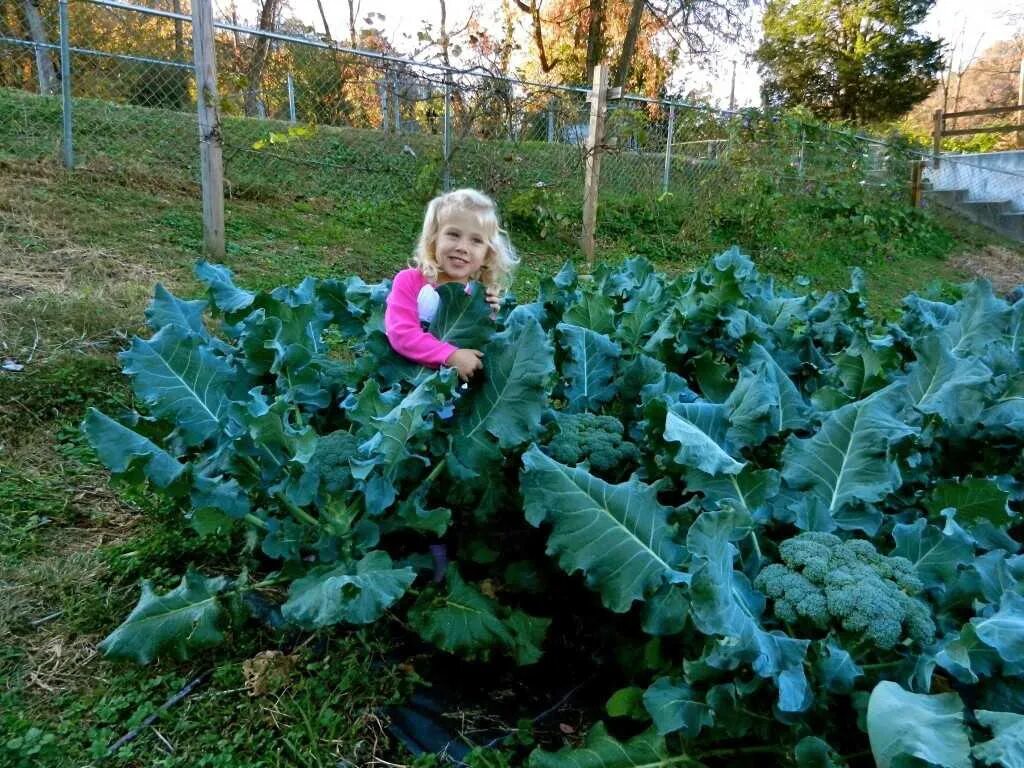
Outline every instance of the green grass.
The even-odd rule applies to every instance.
[[[199,291],[190,271],[200,251],[202,228],[195,172],[195,129],[190,116],[91,101],[76,103],[80,167],[70,174],[57,165],[60,112],[57,100],[0,90],[0,354],[25,364],[23,372],[0,372],[0,681],[0,766],[44,768],[98,764],[109,743],[138,724],[195,675],[212,669],[208,682],[105,764],[128,766],[326,766],[367,764],[373,755],[397,756],[377,721],[378,707],[400,695],[409,682],[392,662],[384,662],[387,628],[309,638],[279,638],[254,626],[195,662],[161,662],[146,669],[109,664],[96,658],[94,646],[133,605],[141,577],[168,587],[188,562],[214,573],[235,570],[242,543],[202,539],[172,510],[144,494],[111,487],[76,430],[88,405],[115,413],[133,399],[113,357],[131,333],[144,329],[143,308],[156,280],[185,295]],[[806,274],[823,287],[844,285],[851,266],[864,267],[880,312],[891,312],[902,295],[929,282],[960,277],[944,260],[949,252],[992,242],[987,233],[900,208],[842,185],[796,191],[765,168],[704,178],[701,185],[687,186],[682,164],[670,197],[630,196],[629,157],[606,163],[597,242],[600,262],[645,255],[670,274],[691,268],[735,242],[782,281]],[[385,278],[406,263],[419,231],[423,205],[438,178],[436,140],[429,137],[389,137],[373,131],[325,129],[262,153],[245,150],[278,125],[230,118],[225,124],[230,197],[226,207],[226,262],[249,287],[296,283],[307,275]],[[455,180],[492,189],[505,209],[513,242],[524,258],[513,289],[524,298],[567,259],[581,261],[575,238],[580,209],[578,155],[565,147],[470,142],[455,155]],[[246,662],[269,650],[286,671],[253,697],[246,686]],[[410,142],[415,159],[401,149]]]

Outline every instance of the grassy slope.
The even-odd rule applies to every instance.
[[[405,686],[403,675],[377,663],[384,649],[381,630],[352,632],[295,649],[295,639],[280,641],[255,631],[194,662],[161,662],[146,670],[109,665],[96,658],[93,646],[133,605],[139,578],[170,586],[184,561],[216,568],[230,549],[223,543],[201,541],[149,496],[113,492],[74,428],[89,404],[113,410],[132,401],[112,359],[127,334],[138,329],[147,295],[157,279],[186,294],[197,288],[190,274],[202,233],[195,185],[172,165],[145,153],[154,136],[146,131],[107,131],[106,156],[85,154],[84,168],[69,175],[38,155],[53,153],[52,136],[44,131],[26,140],[25,126],[53,120],[53,105],[0,93],[0,114],[14,100],[25,121],[0,121],[0,353],[26,364],[23,373],[0,373],[0,678],[0,766],[78,766],[94,763],[109,742],[134,726],[199,671],[213,669],[211,681],[168,714],[115,757],[109,764],[140,766],[248,766],[364,764],[386,747],[375,709]],[[370,281],[387,276],[404,263],[418,232],[421,202],[388,197],[386,186],[354,192],[349,178],[319,194],[277,196],[272,182],[228,203],[228,263],[248,285],[269,286],[311,275],[359,274]],[[792,249],[743,242],[765,268],[784,277],[807,273],[829,288],[845,282],[848,266],[863,265],[884,306],[931,279],[959,277],[941,258],[940,248],[925,254],[852,257],[840,248],[856,221],[815,230],[796,214],[760,223],[769,230],[792,230]],[[611,205],[598,258],[612,261],[639,253],[653,257],[660,268],[676,273],[704,259],[710,247],[728,244],[729,230],[693,232],[654,213]],[[512,230],[524,262],[515,289],[529,296],[539,277],[578,255],[571,239],[543,240]],[[245,661],[268,649],[286,651],[270,665],[285,665],[287,682],[263,674],[270,691],[251,697],[246,689]],[[959,231],[948,243],[986,239],[982,233]],[[132,120],[115,114],[122,128]]]

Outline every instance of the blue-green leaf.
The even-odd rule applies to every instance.
[[[974,715],[982,726],[991,730],[993,735],[990,740],[976,744],[972,750],[972,755],[986,765],[1000,766],[1002,768],[1024,768],[1024,715],[1011,712],[999,712],[977,709]]]
[[[660,736],[679,731],[688,739],[696,738],[703,727],[712,725],[713,721],[712,711],[690,686],[680,679],[661,677],[652,684],[643,695],[643,703],[654,722],[657,731]]]
[[[906,758],[915,758],[926,763],[943,768],[971,768],[970,746],[963,716],[964,705],[956,693],[929,695],[910,693],[893,682],[883,681],[876,685],[870,696],[867,714],[867,729],[873,755],[878,768],[899,767]]]
[[[936,334],[923,338],[914,345],[917,360],[908,370],[906,385],[912,405],[923,413],[936,415],[950,423],[964,423],[977,418],[981,410],[981,395],[980,388],[991,380],[992,371],[978,359],[957,357],[949,351],[946,339]]]
[[[115,421],[94,408],[89,408],[82,429],[100,460],[115,474],[130,474],[137,469],[159,488],[167,488],[181,476],[187,465],[180,462],[149,439]]]
[[[713,476],[721,474],[738,474],[746,464],[736,460],[725,450],[728,423],[725,405],[706,403],[674,403],[667,399],[668,408],[666,412],[663,434],[665,442],[681,444],[671,459],[684,467],[691,467]]]
[[[224,640],[223,627],[228,615],[219,596],[229,585],[225,577],[207,578],[191,570],[182,579],[179,586],[163,595],[158,595],[149,580],[143,582],[140,600],[124,622],[99,644],[99,651],[111,658],[130,659],[140,664],[148,664],[159,655],[166,653],[183,660],[188,659],[194,651],[218,645]]]
[[[174,325],[201,336],[208,336],[207,330],[203,321],[203,313],[207,305],[206,300],[183,300],[179,299],[169,292],[161,283],[157,283],[154,290],[154,297],[145,311],[147,323],[155,332],[167,325]]]
[[[227,361],[211,352],[202,339],[176,325],[167,325],[149,340],[133,339],[131,347],[120,355],[125,373],[133,377],[133,388],[154,415],[172,422],[187,445],[197,445],[219,433],[231,403],[228,394],[237,374]]]
[[[540,419],[547,400],[547,382],[554,370],[553,351],[540,324],[531,317],[525,317],[521,322],[493,336],[485,350],[483,381],[458,401],[456,407],[457,431],[453,438],[453,453],[458,462],[471,476],[478,474],[493,461],[501,457],[497,450],[515,448],[533,439],[540,432]]]
[[[567,409],[572,412],[595,411],[614,397],[617,391],[614,382],[615,366],[621,351],[619,345],[603,335],[589,329],[560,322],[557,326],[560,344],[569,357],[561,372],[568,382],[566,389]]]
[[[693,759],[686,754],[675,756],[670,756],[663,739],[651,730],[624,742],[620,742],[608,734],[603,723],[598,723],[591,728],[583,745],[579,748],[565,747],[556,753],[534,750],[529,757],[528,768],[666,768],[670,766],[686,766],[693,764]]]
[[[905,557],[913,563],[917,574],[926,587],[937,587],[952,583],[959,567],[969,562],[973,555],[973,546],[969,538],[952,519],[947,520],[946,526],[942,529],[929,525],[923,517],[910,524],[895,524],[893,535],[896,545],[893,555]]]
[[[196,263],[195,274],[197,278],[208,286],[215,307],[223,313],[227,314],[244,309],[251,305],[255,298],[255,294],[238,288],[234,283],[232,273],[230,269],[221,265],[216,265],[203,261]]]
[[[915,433],[895,416],[897,407],[892,396],[886,396],[888,389],[862,400],[849,404],[831,413],[816,434],[806,439],[790,438],[783,453],[782,478],[794,489],[809,491],[821,499],[827,512],[834,515],[851,502],[876,502],[901,485],[900,471],[888,452],[888,445]]]
[[[1014,592],[1009,591],[1003,594],[998,611],[988,618],[973,618],[971,622],[978,637],[985,643],[996,650],[1005,662],[1018,662],[1024,660],[1024,597]]]
[[[405,593],[415,578],[415,573],[410,567],[394,568],[390,557],[383,550],[369,553],[353,567],[346,563],[335,566],[321,566],[313,568],[304,576],[291,583],[288,601],[282,605],[282,616],[289,622],[307,629],[316,629],[340,623],[361,625],[374,622]]]
[[[616,612],[626,612],[634,600],[643,600],[665,583],[683,580],[684,575],[677,570],[684,556],[684,549],[672,539],[676,531],[667,522],[668,509],[657,502],[655,489],[632,478],[627,483],[611,485],[581,469],[562,465],[532,446],[523,456],[521,483],[526,518],[534,527],[548,521],[552,526],[547,550],[567,573],[583,570],[588,586],[600,591],[605,606]]]

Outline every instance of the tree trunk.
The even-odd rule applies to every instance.
[[[23,0],[23,6],[30,33],[34,44],[39,93],[43,95],[54,95],[57,91],[57,79],[55,69],[47,47],[48,41],[45,28],[37,4],[38,0]]]
[[[446,24],[446,4],[445,0],[439,0],[441,17],[440,22],[440,44],[443,64],[448,67],[451,67],[450,58],[450,44]]]
[[[584,81],[589,81],[593,74],[593,69],[602,59],[605,53],[603,36],[604,18],[604,0],[590,0],[590,13],[587,46],[586,71],[583,73]]]
[[[323,5],[322,0],[317,0],[317,5],[321,19],[324,25],[325,33],[325,38],[327,42],[333,42],[333,40],[329,27]]]
[[[549,73],[560,60],[556,57],[549,61],[547,57],[543,36],[543,29],[538,0],[530,0],[529,5],[522,0],[514,0],[515,4],[525,13],[530,16],[534,41],[539,59],[542,72]]]
[[[245,114],[250,117],[265,117],[266,111],[265,105],[261,97],[262,76],[270,50],[270,38],[258,35],[256,38],[247,75],[247,87],[245,97]],[[278,9],[282,0],[264,0],[260,15],[259,30],[273,31],[275,21]]]
[[[625,89],[630,72],[631,64],[634,53],[645,6],[645,0],[633,0],[628,25],[618,66],[613,85]]]
[[[354,0],[348,0],[349,16],[350,46],[354,48],[357,46],[357,39],[355,21],[355,15]]]

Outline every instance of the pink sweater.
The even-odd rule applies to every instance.
[[[391,290],[387,298],[384,322],[386,335],[392,348],[400,355],[419,364],[439,368],[458,348],[442,341],[422,328],[418,301],[421,289],[429,283],[417,268],[408,268],[398,273],[393,281]]]

